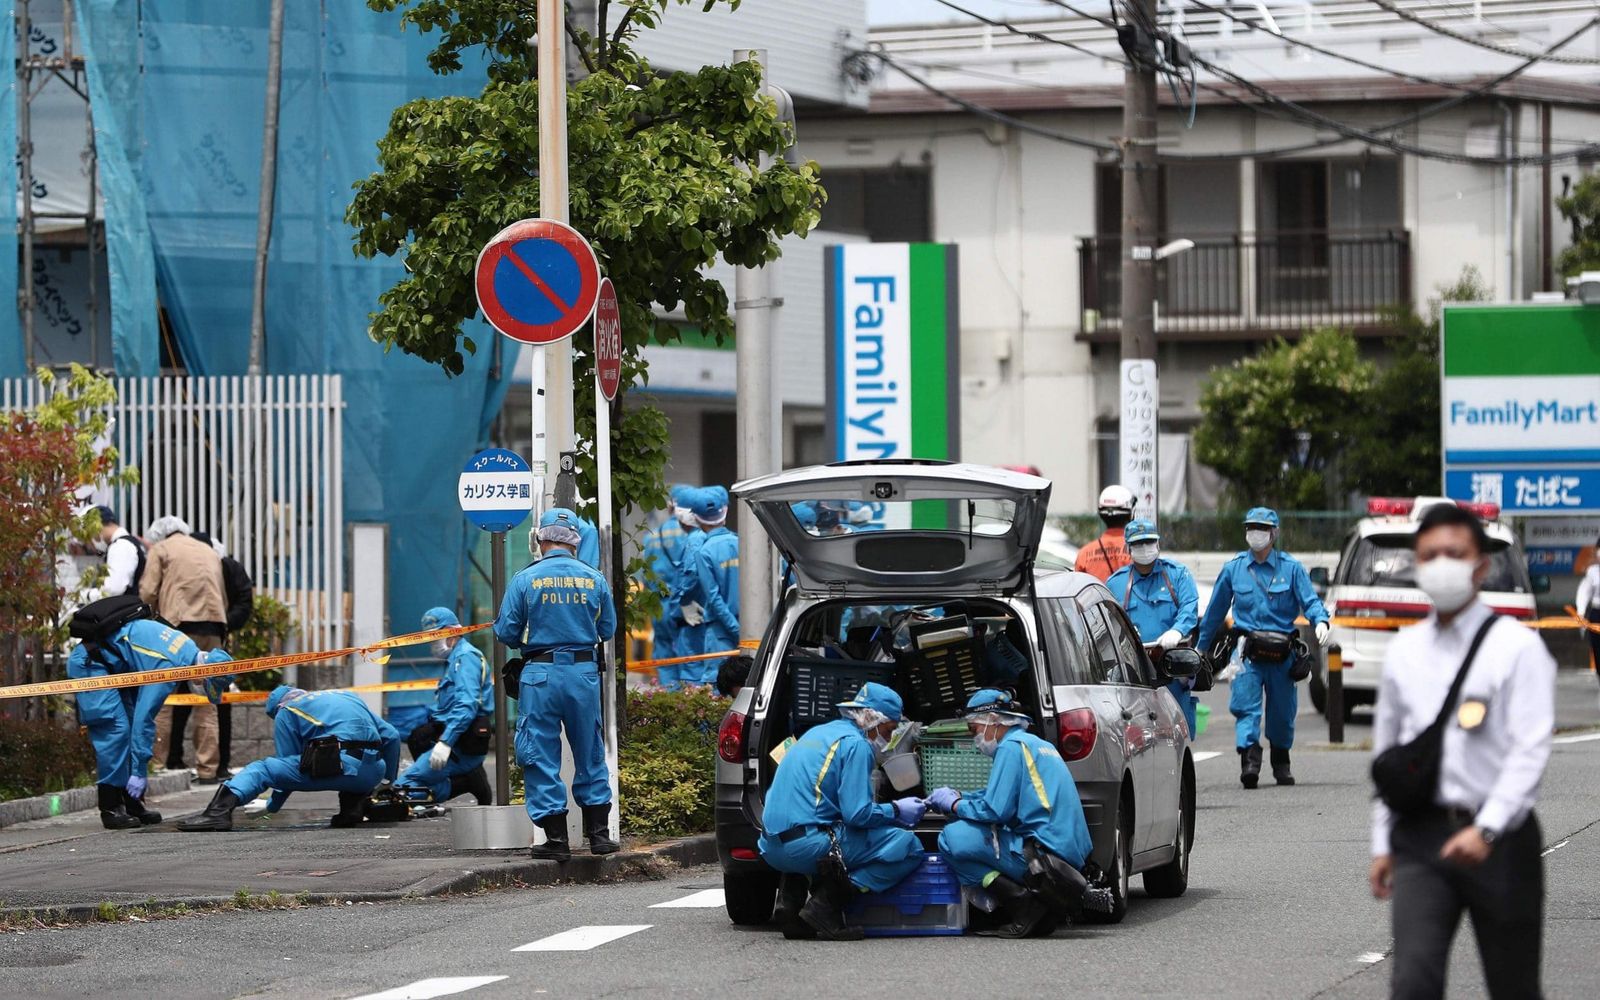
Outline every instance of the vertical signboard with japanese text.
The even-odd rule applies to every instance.
[[[1600,513],[1600,307],[1560,303],[1507,305],[1445,304],[1441,326],[1442,350],[1441,425],[1445,491],[1451,498],[1498,504],[1505,513],[1517,516],[1560,517]]]
[[[827,340],[827,429],[829,453],[834,461],[885,461],[911,458],[953,460],[959,458],[959,331],[957,249],[954,245],[864,243],[830,246],[826,252]],[[944,522],[943,507],[918,508],[907,515],[914,521]],[[896,513],[878,510],[873,520],[890,527]]]
[[[1158,403],[1159,397],[1157,367],[1155,360],[1141,359],[1121,361],[1120,396],[1120,448],[1121,484],[1132,492],[1135,500],[1135,517],[1154,519],[1157,515],[1157,497],[1159,476],[1158,455]]]

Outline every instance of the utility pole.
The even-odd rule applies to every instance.
[[[1156,509],[1156,444],[1154,432],[1145,440],[1140,424],[1154,430],[1154,405],[1159,402],[1149,364],[1132,367],[1127,363],[1155,361],[1155,242],[1157,238],[1158,212],[1156,37],[1144,26],[1156,23],[1156,0],[1124,0],[1129,17],[1119,28],[1119,39],[1128,62],[1125,77],[1123,129],[1120,145],[1122,210],[1121,227],[1120,349],[1121,357],[1121,482],[1134,492],[1139,516],[1154,516]],[[1129,371],[1136,372],[1149,389],[1137,389],[1129,384]]]
[[[33,264],[34,254],[33,181],[33,146],[31,126],[32,63],[30,6],[28,0],[17,0],[15,30],[17,34],[16,97],[19,139],[19,185],[21,192],[21,240],[22,254],[17,293],[22,320],[26,372],[32,376],[35,362],[35,312]],[[98,337],[98,330],[91,330],[91,337]],[[90,257],[92,273],[94,257],[91,251]],[[93,231],[92,219],[88,230]]]
[[[537,0],[537,68],[540,135],[539,164],[540,217],[569,223],[566,48],[563,0]],[[532,388],[532,426],[536,455],[542,434],[545,483],[544,508],[554,505],[572,507],[575,503],[575,480],[570,474],[560,475],[565,455],[569,468],[575,445],[572,362],[570,339],[534,349],[533,365],[536,383]],[[537,384],[540,372],[543,376],[543,387]]]
[[[780,465],[781,391],[774,376],[773,311],[781,302],[771,296],[772,273],[765,267],[740,268],[736,271],[735,288],[736,334],[736,420],[738,429],[737,476],[741,480],[778,471]],[[740,639],[759,639],[774,603],[774,578],[771,547],[763,530],[753,517],[739,522],[741,628]],[[767,94],[767,51],[736,48],[733,53],[734,62],[755,61],[761,68],[761,94]],[[768,164],[765,154],[756,166],[763,170]]]
[[[268,254],[274,213],[276,160],[278,144],[282,54],[285,9],[283,0],[272,0],[269,23],[269,40],[259,198],[248,374],[254,377],[263,373],[265,329],[265,299],[267,280]]]

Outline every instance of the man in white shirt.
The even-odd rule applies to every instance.
[[[1496,621],[1484,636],[1444,731],[1439,783],[1432,812],[1396,818],[1379,799],[1373,806],[1370,883],[1376,899],[1393,899],[1392,921],[1395,949],[1391,995],[1397,998],[1443,998],[1451,945],[1463,911],[1470,912],[1490,997],[1539,997],[1544,889],[1541,830],[1532,810],[1552,743],[1555,662],[1536,633],[1509,621]],[[1424,513],[1415,536],[1417,583],[1435,605],[1434,615],[1394,636],[1386,654],[1374,728],[1374,755],[1417,738],[1436,718],[1475,635],[1493,613],[1476,598],[1488,569],[1486,533],[1475,516],[1452,504],[1440,504]]]
[[[104,556],[108,571],[107,577],[99,590],[101,596],[115,596],[127,593],[138,595],[138,587],[146,562],[146,550],[142,542],[121,525],[114,511],[109,506],[99,505],[94,509],[100,514],[101,528],[101,541],[104,546]]]

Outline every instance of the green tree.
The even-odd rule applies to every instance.
[[[1203,416],[1194,436],[1196,457],[1227,479],[1232,501],[1239,506],[1259,504],[1285,508],[1319,509],[1343,505],[1332,469],[1357,427],[1360,402],[1376,374],[1372,363],[1361,358],[1354,337],[1341,330],[1318,330],[1293,343],[1278,339],[1257,353],[1215,373],[1203,391],[1200,404]]]
[[[1396,334],[1388,341],[1389,357],[1380,367],[1361,404],[1356,433],[1352,436],[1341,466],[1347,487],[1367,495],[1414,496],[1441,492],[1440,417],[1440,320],[1443,302],[1488,300],[1489,292],[1477,268],[1467,266],[1453,283],[1438,288],[1425,318],[1412,309],[1397,311],[1388,319]]]
[[[732,265],[755,266],[777,259],[782,236],[807,233],[818,221],[823,197],[814,163],[792,165],[775,155],[791,144],[792,132],[761,88],[753,62],[669,74],[654,70],[629,47],[638,30],[654,27],[672,0],[600,0],[597,31],[567,28],[589,74],[568,89],[570,222],[589,238],[618,295],[623,321],[623,387],[648,381],[641,348],[676,341],[681,328],[661,315],[680,310],[686,323],[722,340],[734,332],[727,293],[705,270],[719,258]],[[403,23],[441,35],[429,63],[438,74],[460,71],[464,52],[480,45],[490,58],[489,81],[478,96],[420,99],[397,108],[378,147],[379,171],[359,183],[347,212],[358,256],[403,255],[408,275],[381,295],[370,336],[386,350],[397,347],[457,374],[476,345],[462,333],[462,323],[478,312],[471,278],[479,249],[506,224],[539,214],[537,82],[533,0],[368,0],[372,10],[401,10]],[[657,508],[663,501],[668,424],[664,415],[652,406],[625,406],[621,391],[611,410],[614,495],[616,510]],[[579,490],[594,496],[592,330],[574,337],[577,429],[581,451]],[[648,619],[660,600],[648,591],[629,604],[630,621]]]
[[[1580,180],[1567,195],[1557,198],[1556,205],[1563,215],[1573,226],[1573,242],[1558,255],[1557,264],[1563,275],[1570,277],[1586,270],[1600,269],[1600,174],[1591,173]]]

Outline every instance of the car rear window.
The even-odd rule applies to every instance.
[[[1008,500],[986,500],[960,501],[937,499],[922,499],[906,501],[864,501],[840,499],[821,499],[789,503],[790,512],[809,535],[826,537],[878,530],[956,531],[990,535],[1003,535],[1011,531],[1016,515],[1015,504]]]
[[[1349,556],[1349,566],[1343,575],[1342,583],[1352,586],[1415,588],[1415,563],[1412,534],[1368,536],[1357,541]],[[1491,540],[1489,573],[1482,590],[1503,593],[1528,593],[1531,589],[1526,568],[1517,557],[1517,551],[1503,542]]]

